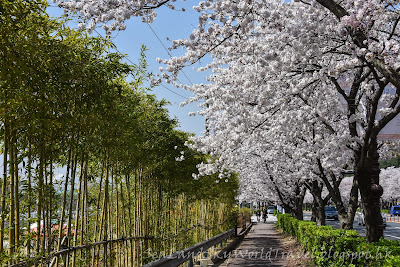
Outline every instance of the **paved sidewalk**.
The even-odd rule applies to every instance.
[[[222,266],[234,267],[241,266],[257,267],[258,266],[286,266],[287,264],[286,255],[282,247],[281,237],[278,233],[274,225],[276,218],[275,216],[269,216],[267,223],[261,222],[253,226],[248,235],[244,239],[240,246],[236,250],[232,252],[231,256]]]

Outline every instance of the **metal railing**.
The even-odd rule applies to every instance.
[[[235,229],[231,229],[227,231],[204,241],[193,246],[180,251],[178,251],[159,260],[154,261],[142,267],[155,267],[159,266],[168,267],[173,267],[178,266],[190,260],[189,266],[193,266],[193,258],[202,253],[206,251],[211,247],[217,245],[223,241],[228,239],[235,234]]]
[[[22,261],[9,266],[12,267],[22,267],[35,265],[39,263],[43,263],[46,262],[50,263],[50,267],[54,265],[54,260],[58,257],[68,254],[75,251],[91,249],[98,246],[106,245],[119,242],[124,242],[134,240],[147,240],[154,239],[154,236],[135,236],[133,237],[122,237],[117,239],[101,241],[84,245],[76,246],[63,249],[59,251],[53,252],[43,256],[39,256]]]
[[[203,228],[207,230],[211,230],[217,227],[221,226],[227,222],[227,220],[222,221],[222,222],[212,226],[198,223],[172,234],[164,236],[145,236],[123,237],[111,240],[105,240],[88,244],[69,247],[61,246],[61,250],[48,253],[44,255],[38,255],[30,258],[24,259],[16,263],[10,265],[10,267],[40,266],[44,265],[54,267],[58,259],[66,260],[61,257],[67,257],[81,251],[86,252],[85,255],[90,255],[86,253],[92,249],[96,249],[117,243],[121,243],[123,244],[129,241],[135,241],[156,240],[163,241],[176,238],[177,236],[188,232],[197,228]],[[241,214],[237,214],[235,227],[211,238],[162,258],[145,265],[145,267],[162,266],[178,266],[188,261],[189,261],[189,266],[193,266],[193,259],[202,253],[207,254],[208,249],[219,244],[222,246],[223,242],[234,236],[235,239],[219,252],[224,252],[229,251],[236,246],[251,227],[251,223],[246,225],[247,218]],[[214,261],[220,261],[223,256],[219,253],[211,258]],[[237,232],[238,225],[242,230],[239,235]],[[64,244],[65,240],[61,243]]]
[[[208,249],[227,240],[233,236],[236,237],[229,244],[213,256],[211,258],[212,263],[217,263],[224,260],[228,257],[230,252],[238,246],[243,239],[245,235],[249,232],[252,226],[252,223],[246,224],[246,220],[244,215],[240,213],[237,218],[242,219],[241,232],[237,235],[237,227],[236,227],[193,246],[184,249],[167,256],[143,266],[144,267],[156,267],[160,266],[167,267],[175,267],[187,262],[189,267],[193,267],[193,261],[195,257],[203,253],[206,254]]]

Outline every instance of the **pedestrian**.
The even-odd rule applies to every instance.
[[[266,222],[267,217],[268,219],[267,211],[268,210],[264,210],[263,213],[263,220],[265,224]]]
[[[260,222],[261,212],[262,211],[258,210],[256,211],[257,221]]]

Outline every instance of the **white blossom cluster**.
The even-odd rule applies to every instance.
[[[192,7],[199,12],[199,24],[187,38],[173,41],[171,49],[184,48],[186,52],[182,56],[158,61],[162,65],[159,76],[154,78],[155,84],[163,80],[196,93],[188,102],[203,100],[201,114],[207,118],[208,135],[194,139],[191,146],[212,156],[209,162],[199,165],[199,177],[226,169],[240,172],[241,197],[290,201],[298,192],[297,188],[311,180],[321,180],[321,173],[327,172],[340,179],[345,168],[359,168],[364,158],[356,159],[361,152],[365,154],[372,139],[387,122],[400,112],[398,97],[400,90],[400,58],[399,1],[391,0],[309,0],[288,2],[275,0],[205,0]],[[97,24],[113,22],[104,28],[110,32],[124,26],[123,22],[133,16],[138,16],[149,22],[156,17],[156,6],[165,5],[173,9],[172,1],[116,0],[66,0],[59,3],[67,9],[79,12],[85,19],[85,25],[90,31]],[[213,74],[208,79],[208,83],[191,85],[177,84],[177,74],[184,68],[202,59],[207,54],[213,59],[198,71],[212,70]],[[396,94],[390,96],[383,94],[381,88],[389,83],[395,88]],[[220,180],[230,179],[221,173]],[[324,3],[330,3],[333,8],[327,7]]]
[[[151,23],[157,17],[156,9],[162,6],[166,6],[171,9],[175,9],[175,5],[171,4],[176,0],[164,1],[166,0],[52,0],[55,2],[67,12],[78,12],[84,21],[79,24],[79,29],[86,29],[90,32],[92,32],[98,24],[102,25],[103,29],[109,34],[113,31],[126,29],[125,21],[133,17],[140,17],[143,22]]]
[[[384,189],[384,192],[382,196],[382,200],[387,201],[393,201],[397,202],[400,197],[400,168],[390,167],[389,168],[383,169],[381,171],[381,184]]]

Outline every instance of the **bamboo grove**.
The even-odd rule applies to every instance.
[[[147,77],[144,47],[138,65],[123,64],[123,55],[110,52],[114,46],[110,41],[89,36],[85,33],[68,28],[63,20],[51,18],[46,14],[47,1],[2,0],[0,4],[0,106],[2,167],[0,209],[0,251],[2,264],[13,264],[23,260],[41,258],[28,264],[60,266],[139,266],[158,257],[194,244],[232,227],[231,213],[237,186],[237,179],[233,177],[228,183],[215,183],[216,175],[193,181],[191,173],[196,172],[196,165],[207,157],[185,147],[188,134],[176,129],[177,121],[168,117],[164,101],[157,100],[145,87]],[[75,250],[58,257],[52,257],[57,250],[85,245],[87,249]],[[91,247],[87,244],[115,239],[119,241]],[[180,162],[175,159],[184,152],[185,160]]]

